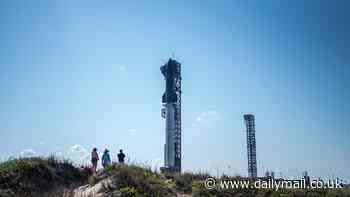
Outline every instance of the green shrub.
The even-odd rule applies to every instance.
[[[11,172],[22,172],[27,170],[33,167],[33,163],[31,160],[25,159],[14,159],[0,164],[0,176],[3,176]]]
[[[134,197],[138,195],[137,191],[138,190],[133,187],[125,187],[120,189],[121,195],[123,197]]]
[[[115,183],[118,188],[134,188],[137,192],[138,195],[143,196],[170,196],[167,194],[171,193],[170,189],[166,185],[160,175],[155,173],[149,168],[144,168],[136,165],[114,164],[108,167],[107,166],[107,171],[110,175],[110,176],[114,177]]]
[[[191,193],[192,191],[192,187],[193,175],[189,173],[186,173],[182,174],[176,174],[175,177],[175,184],[177,189],[183,192],[187,193]]]
[[[50,191],[56,188],[54,187],[65,187],[74,184],[81,184],[86,182],[89,174],[85,171],[79,168],[74,167],[71,162],[63,161],[59,160],[53,156],[46,158],[37,157],[13,159],[0,164],[0,189],[2,189],[0,196],[4,196],[3,191],[8,191],[14,193],[18,196],[34,196],[37,194]]]

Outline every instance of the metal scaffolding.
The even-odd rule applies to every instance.
[[[251,178],[256,178],[257,176],[257,171],[256,152],[256,148],[255,129],[255,120],[254,115],[250,114],[245,114],[244,117],[246,127],[247,137],[247,146],[248,166],[248,176]]]

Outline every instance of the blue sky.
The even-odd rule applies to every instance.
[[[298,177],[305,169],[314,177],[339,177],[350,180],[349,158],[350,74],[350,46],[349,3],[345,1],[228,1],[113,1],[109,0],[99,1],[9,1],[0,2],[0,146],[2,159],[21,154],[47,155],[51,153],[81,159],[95,146],[101,150],[108,146],[114,153],[120,148],[125,149],[130,161],[151,163],[160,166],[163,162],[164,126],[160,116],[161,97],[166,86],[159,69],[172,55],[182,63],[183,87],[183,170],[217,172],[247,175],[246,148],[246,136],[243,120],[243,113],[253,113],[256,117],[258,174],[262,175],[267,168],[286,177]]]

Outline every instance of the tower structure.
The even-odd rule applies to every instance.
[[[250,114],[245,114],[244,117],[246,127],[247,137],[247,144],[248,172],[248,176],[251,178],[256,178],[257,176],[257,171],[256,152],[256,148],[255,129],[255,119],[254,115]]]
[[[181,172],[181,114],[181,64],[175,60],[170,58],[167,63],[160,68],[161,72],[165,78],[166,82],[166,88],[165,92],[162,97],[162,116],[165,120],[165,130],[166,136],[164,148],[164,167],[163,169],[176,172]]]

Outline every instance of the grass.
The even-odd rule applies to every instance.
[[[115,164],[108,167],[107,170],[111,177],[113,177],[114,183],[120,190],[124,196],[173,196],[174,193],[172,191],[165,183],[163,177],[159,174],[153,171],[149,168],[145,168],[135,165],[125,165]]]
[[[0,164],[0,197],[20,196],[22,197],[31,196],[62,196],[59,191],[56,195],[49,194],[43,195],[58,188],[74,188],[89,181],[90,185],[94,185],[106,177],[110,178],[123,197],[128,197],[141,196],[158,197],[176,196],[180,194],[184,194],[188,196],[199,197],[253,196],[290,197],[299,196],[350,197],[350,189],[320,190],[283,190],[275,191],[271,189],[234,189],[220,190],[216,189],[210,190],[204,188],[204,181],[210,176],[206,173],[192,173],[188,172],[182,173],[160,173],[156,170],[153,170],[149,167],[135,164],[127,165],[114,164],[108,167],[102,176],[95,175],[90,177],[87,169],[77,168],[68,160],[59,160],[52,156],[47,158],[39,158],[41,157],[13,159]],[[230,180],[242,180],[242,177],[232,177],[222,176],[221,179]]]
[[[0,176],[4,176],[9,173],[17,171],[19,172],[23,172],[33,167],[34,166],[32,161],[27,159],[13,159],[15,160],[8,161],[0,164]]]
[[[60,160],[52,156],[46,158],[38,157],[13,159],[0,164],[0,196],[10,195],[17,196],[35,196],[35,194],[43,193],[60,188],[68,188],[80,183],[85,183],[89,174],[86,170],[80,169],[73,166],[72,162],[65,160]]]
[[[249,189],[245,188],[237,189],[231,189],[221,190],[217,189],[209,190],[204,187],[204,182],[210,175],[206,173],[192,173],[188,172],[182,173],[168,173],[170,172],[160,173],[156,172],[144,167],[135,165],[112,165],[106,170],[113,176],[117,176],[116,180],[118,180],[118,185],[123,196],[176,196],[176,194],[183,194],[190,195],[194,197],[219,197],[242,196],[268,196],[275,197],[280,196],[285,197],[312,196],[337,197],[350,197],[350,193],[349,189],[317,190],[316,189],[310,190],[295,189],[274,191],[273,189]],[[232,177],[224,176],[224,175],[219,179],[232,180],[239,180],[248,179],[238,176]]]

